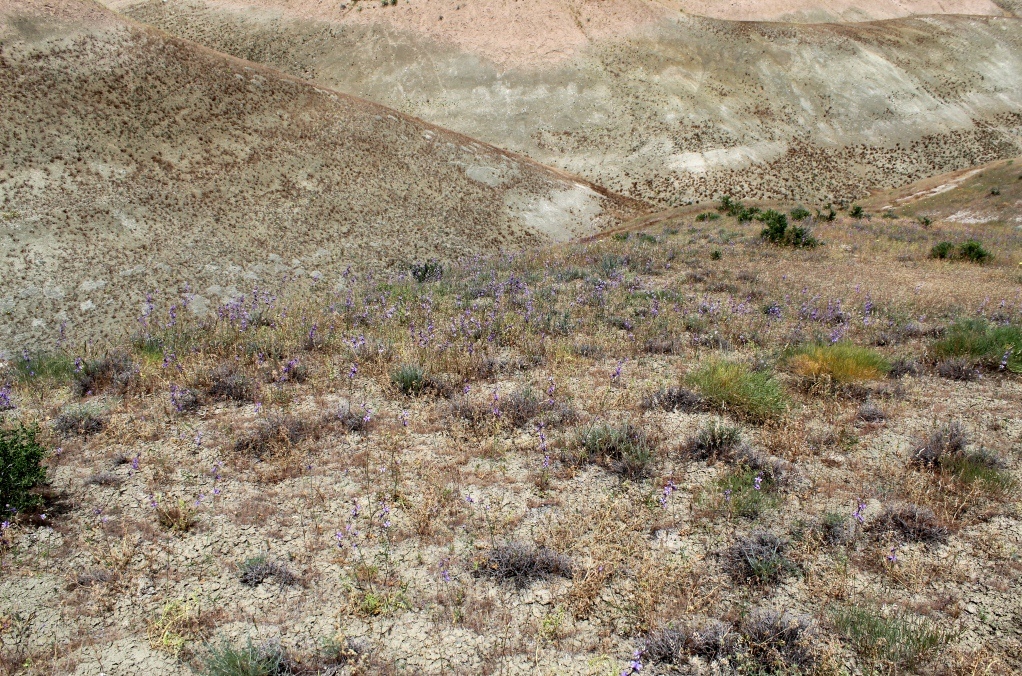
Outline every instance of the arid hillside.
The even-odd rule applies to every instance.
[[[1022,166],[1016,162],[940,179],[942,202],[892,206],[902,194],[878,194],[850,213],[811,212],[794,204],[727,203],[662,213],[607,236],[461,261],[424,280],[405,274],[353,275],[338,303],[308,297],[310,279],[295,279],[276,297],[248,297],[215,322],[171,314],[181,296],[160,297],[135,340],[104,352],[71,347],[0,366],[0,440],[19,473],[0,496],[20,509],[0,526],[0,673],[136,676],[513,676],[850,675],[1009,676],[1022,673],[1022,301],[1022,230],[1009,220],[968,223],[950,217],[982,200],[1018,199]]]
[[[822,3],[754,3],[763,12],[743,13],[741,2],[714,19],[698,16],[695,6],[627,0],[604,2],[427,2],[320,4],[308,2],[214,2],[199,0],[117,2],[128,15],[222,51],[272,65],[297,76],[364,97],[583,176],[612,190],[667,206],[711,199],[725,191],[751,198],[792,199],[822,204],[859,198],[871,190],[899,186],[930,176],[1016,155],[1022,150],[1022,25],[1008,3],[898,3],[859,3],[863,17],[891,20],[836,24],[752,23],[727,19],[773,19],[813,13]],[[962,12],[915,17],[914,12]]]
[[[189,292],[189,311],[205,312],[256,286],[269,293],[283,278],[314,277],[321,288],[333,290],[346,268],[387,267],[437,257],[445,260],[591,234],[635,214],[641,205],[533,162],[372,103],[308,84],[259,65],[240,61],[116,16],[96,3],[65,0],[56,3],[0,2],[0,253],[0,349],[104,338],[134,327],[149,294]]]

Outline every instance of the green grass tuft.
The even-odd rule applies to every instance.
[[[701,366],[687,377],[687,382],[698,389],[703,398],[712,404],[750,419],[760,421],[775,417],[783,413],[787,406],[787,400],[779,383],[767,372],[753,370],[745,364],[725,361],[712,361]]]
[[[898,673],[903,670],[911,670],[929,655],[952,640],[953,634],[936,627],[928,620],[911,616],[902,610],[884,616],[878,609],[865,606],[847,606],[834,611],[834,622],[840,632],[866,661],[886,672]]]
[[[934,362],[955,357],[965,357],[970,359],[976,364],[991,369],[1003,368],[1014,373],[1022,373],[1022,327],[1015,325],[994,325],[982,319],[974,319],[961,321],[951,326],[943,337],[931,344],[927,354]]]

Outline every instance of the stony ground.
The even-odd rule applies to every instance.
[[[887,215],[808,217],[819,247],[795,250],[761,241],[763,223],[692,210],[664,214],[632,233],[389,277],[350,277],[326,307],[306,300],[300,279],[279,296],[251,295],[224,307],[212,324],[170,317],[166,298],[144,314],[136,342],[75,364],[73,351],[7,364],[11,403],[5,424],[38,421],[50,452],[46,513],[21,515],[3,534],[0,638],[7,672],[97,674],[218,672],[209,667],[218,651],[243,648],[286,659],[298,673],[599,674],[641,673],[1015,673],[1022,668],[1022,610],[1018,604],[1022,538],[1018,483],[1022,478],[1022,368],[1009,345],[1004,361],[942,357],[939,346],[966,317],[1008,327],[1022,323],[1021,233],[1012,222],[964,224],[895,208]],[[929,258],[933,244],[978,235],[995,258],[983,265]],[[854,369],[826,371],[828,350],[856,350]]]

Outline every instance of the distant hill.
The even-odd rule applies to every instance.
[[[0,251],[0,349],[54,341],[63,322],[68,336],[103,340],[132,327],[148,291],[193,290],[196,310],[211,309],[256,285],[270,289],[284,277],[315,277],[331,287],[346,268],[400,266],[432,257],[448,259],[588,235],[638,213],[642,205],[526,159],[360,99],[304,83],[266,67],[228,57],[117,16],[94,2],[63,0],[48,3],[0,2]]]
[[[365,97],[579,175],[615,191],[666,206],[707,199],[726,191],[748,197],[825,203],[857,199],[872,190],[899,186],[926,177],[1022,153],[1022,24],[1006,1],[924,2],[717,2],[629,0],[495,0],[477,3],[441,0],[329,3],[300,0],[116,0],[119,8],[137,19],[234,55],[270,64],[298,76]],[[729,19],[838,20],[871,19],[853,23],[791,23],[734,21]]]

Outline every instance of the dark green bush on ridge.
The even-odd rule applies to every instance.
[[[19,511],[37,506],[41,501],[40,496],[33,494],[31,490],[46,481],[46,470],[41,464],[46,450],[37,442],[38,427],[19,426],[11,429],[0,428],[0,506],[4,511],[0,518],[7,519],[10,515],[10,510]]]
[[[785,215],[773,210],[768,210],[757,215],[756,219],[764,223],[765,227],[760,234],[761,238],[773,244],[783,246],[790,246],[796,248],[814,248],[818,243],[807,226],[790,226]]]
[[[948,260],[964,260],[981,264],[987,262],[993,257],[991,253],[985,249],[979,241],[974,239],[970,239],[956,246],[950,241],[941,241],[932,247],[929,255],[931,259]]]

